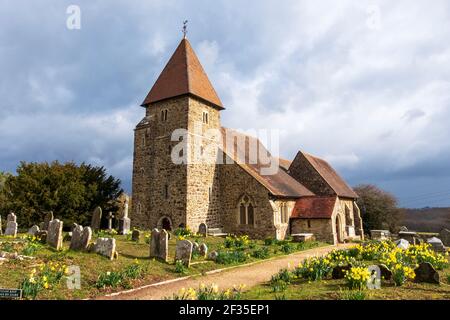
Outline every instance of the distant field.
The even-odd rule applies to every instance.
[[[408,229],[416,231],[425,232],[440,232],[444,228],[450,229],[450,208],[425,208],[421,209],[406,209],[403,221],[401,224],[406,226]]]

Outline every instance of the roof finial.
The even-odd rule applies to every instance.
[[[183,36],[184,34],[183,38],[186,39],[187,31],[187,26],[188,20],[185,20],[183,23],[183,27],[182,32],[183,30]]]

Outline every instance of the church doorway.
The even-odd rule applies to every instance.
[[[158,222],[157,227],[160,228],[165,229],[167,231],[172,231],[172,222],[170,218],[166,216],[162,216]]]
[[[335,221],[335,229],[337,241],[337,243],[343,243],[342,229],[341,226],[341,219],[339,215],[337,215]]]

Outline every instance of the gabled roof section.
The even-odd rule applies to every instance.
[[[187,94],[190,94],[208,102],[220,109],[224,109],[221,101],[211,83],[188,40],[185,37],[181,42],[163,70],[142,104],[144,106],[159,101]]]
[[[347,185],[347,184],[331,166],[329,163],[322,159],[311,155],[301,151],[300,152],[307,160],[324,180],[334,191],[339,197],[343,197],[356,199],[358,196],[351,187]]]
[[[307,197],[301,198],[297,200],[291,215],[291,218],[314,219],[327,219],[331,218],[336,204],[337,198],[336,196],[330,197],[319,197],[316,196],[312,197]]]
[[[275,161],[279,160],[272,156],[261,142],[256,138],[242,133],[235,130],[221,127],[222,139],[222,151],[228,156],[237,164],[264,186],[271,194],[277,197],[294,198],[299,198],[305,196],[313,196],[314,194],[299,182],[293,178],[281,168],[282,165],[280,161],[276,174],[267,175],[263,175],[261,169],[268,166],[266,161],[262,162],[259,155],[255,161],[249,159],[251,159],[249,150],[251,146],[257,146],[260,154],[269,155],[266,160]],[[232,145],[227,147],[227,138],[233,137]],[[239,143],[243,141],[244,143]]]

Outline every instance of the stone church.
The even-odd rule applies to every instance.
[[[288,234],[311,233],[319,240],[335,243],[343,242],[348,239],[363,238],[362,222],[359,209],[356,203],[357,195],[325,160],[300,151],[292,161],[271,156],[258,138],[221,126],[220,115],[225,109],[188,40],[184,37],[141,105],[145,108],[145,116],[135,128],[131,218],[135,226],[145,228],[164,228],[170,230],[184,226],[196,232],[205,223],[211,233],[247,234],[254,238],[271,238],[284,239]],[[257,154],[266,154],[270,164],[276,163],[275,170],[265,174],[264,169],[268,162],[253,158],[250,146],[256,146]],[[199,153],[202,161],[191,161]],[[182,135],[173,135],[181,130]],[[182,161],[174,161],[178,156]],[[210,136],[209,132],[219,133]]]

